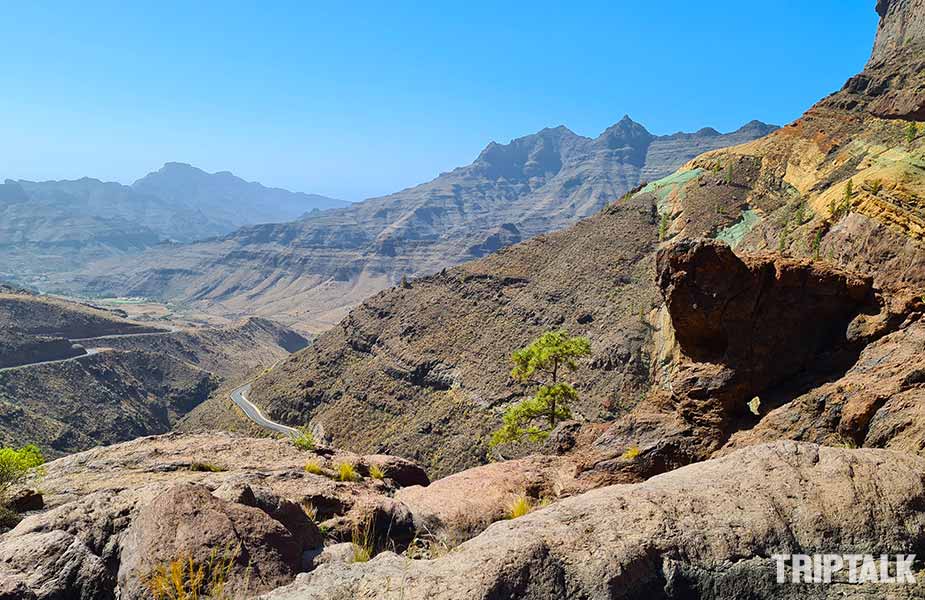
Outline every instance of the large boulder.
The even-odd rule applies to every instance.
[[[410,508],[417,528],[422,534],[435,537],[438,543],[454,546],[478,534],[491,524],[507,516],[515,500],[522,498],[535,505],[557,499],[587,489],[575,479],[575,466],[568,460],[560,457],[535,455],[520,459],[493,463],[463,471],[436,481],[426,487],[414,486],[399,490],[395,497]]]
[[[208,564],[216,559],[231,562],[227,590],[233,593],[245,594],[263,591],[287,583],[301,569],[302,543],[280,523],[261,510],[223,500],[212,495],[206,487],[184,484],[167,489],[141,508],[123,540],[118,578],[123,598],[146,598],[144,582],[152,573],[178,559],[190,559],[197,564]]]
[[[774,554],[853,553],[925,553],[925,541],[920,533],[925,527],[925,458],[880,450],[846,450],[792,442],[780,442],[746,449],[723,458],[685,467],[638,484],[609,486],[567,499],[515,520],[499,522],[446,556],[434,560],[414,561],[387,552],[364,564],[329,564],[297,577],[294,583],[263,596],[268,600],[328,600],[354,598],[384,598],[461,600],[579,598],[585,600],[714,599],[787,600],[888,597],[898,599],[921,598],[925,585],[855,584],[777,584]]]

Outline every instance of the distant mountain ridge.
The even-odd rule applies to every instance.
[[[168,163],[129,186],[87,177],[75,180],[37,182],[7,179],[0,188],[0,273],[28,283],[41,283],[42,274],[72,270],[90,261],[133,254],[164,241],[188,242],[224,235],[244,225],[294,219],[316,210],[344,206],[350,203],[316,195],[292,192],[245,181],[226,171],[212,174],[183,163]]]
[[[227,171],[209,173],[185,163],[168,162],[160,170],[151,173],[133,183],[131,187],[136,191],[154,196],[174,204],[194,207],[225,227],[224,233],[245,225],[290,220],[298,218],[312,211],[348,206],[349,202],[334,199],[319,195],[294,192],[279,188],[266,187],[259,183],[246,181]]]
[[[595,138],[582,137],[563,126],[545,129],[505,144],[489,143],[473,163],[442,174],[429,182],[386,196],[374,198],[343,208],[313,214],[294,222],[246,227],[220,239],[188,245],[155,248],[127,264],[100,263],[93,265],[76,281],[77,291],[106,294],[118,293],[200,303],[229,315],[254,312],[309,331],[321,331],[336,322],[349,308],[371,294],[409,277],[425,274],[484,255],[538,234],[561,228],[593,214],[644,181],[666,176],[701,152],[751,141],[777,129],[755,121],[732,133],[720,134],[713,129],[657,137],[627,116]]]

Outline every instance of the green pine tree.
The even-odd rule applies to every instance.
[[[821,229],[816,232],[812,244],[812,254],[813,260],[819,261],[821,257],[821,241],[823,232]]]
[[[846,187],[844,199],[842,208],[841,213],[842,216],[846,216],[850,212],[851,204],[851,200],[854,194],[853,187],[853,180],[849,179]]]
[[[659,237],[659,241],[664,241],[668,236],[668,231],[670,224],[670,214],[667,212],[660,214],[659,232],[658,233]]]
[[[571,418],[570,405],[578,399],[578,394],[572,385],[560,380],[565,371],[577,370],[579,359],[590,355],[590,341],[583,337],[570,337],[565,330],[547,332],[527,346],[514,352],[512,356],[513,368],[511,375],[515,380],[539,386],[536,395],[512,406],[504,414],[502,427],[493,434],[490,445],[521,441],[525,437],[535,442],[546,438],[559,421]]]

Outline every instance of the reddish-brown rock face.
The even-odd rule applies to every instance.
[[[605,482],[634,480],[709,458],[734,435],[735,447],[787,437],[824,442],[837,433],[860,442],[885,401],[867,386],[865,394],[830,402],[831,410],[812,412],[813,400],[804,398],[753,436],[747,433],[768,411],[808,390],[840,387],[832,382],[862,380],[864,356],[876,354],[880,339],[890,339],[889,344],[908,346],[902,335],[921,317],[922,299],[907,290],[878,291],[869,277],[858,276],[824,261],[799,260],[770,254],[736,256],[728,246],[712,240],[684,240],[660,250],[657,257],[657,280],[670,321],[662,335],[668,344],[675,343],[668,363],[657,366],[656,387],[630,414],[612,424],[582,459],[583,476]],[[639,448],[639,454],[630,461],[622,455],[629,448]],[[762,404],[750,408],[749,401],[758,395]],[[914,375],[901,373],[892,378],[905,381]],[[796,421],[786,421],[799,411]],[[814,432],[802,439],[802,431]]]
[[[658,284],[669,312],[677,341],[684,355],[693,362],[719,364],[732,371],[722,389],[711,386],[710,393],[719,399],[742,400],[813,364],[819,353],[845,344],[848,325],[864,308],[875,306],[871,280],[822,264],[767,255],[738,258],[726,244],[710,240],[687,240],[660,251],[657,258]],[[676,377],[675,382],[689,395],[702,395],[698,382]]]

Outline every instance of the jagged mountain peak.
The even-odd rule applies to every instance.
[[[638,150],[643,150],[656,136],[652,135],[643,125],[634,121],[626,114],[622,119],[602,132],[595,141],[596,146],[604,146],[610,148],[619,148],[628,146]]]

